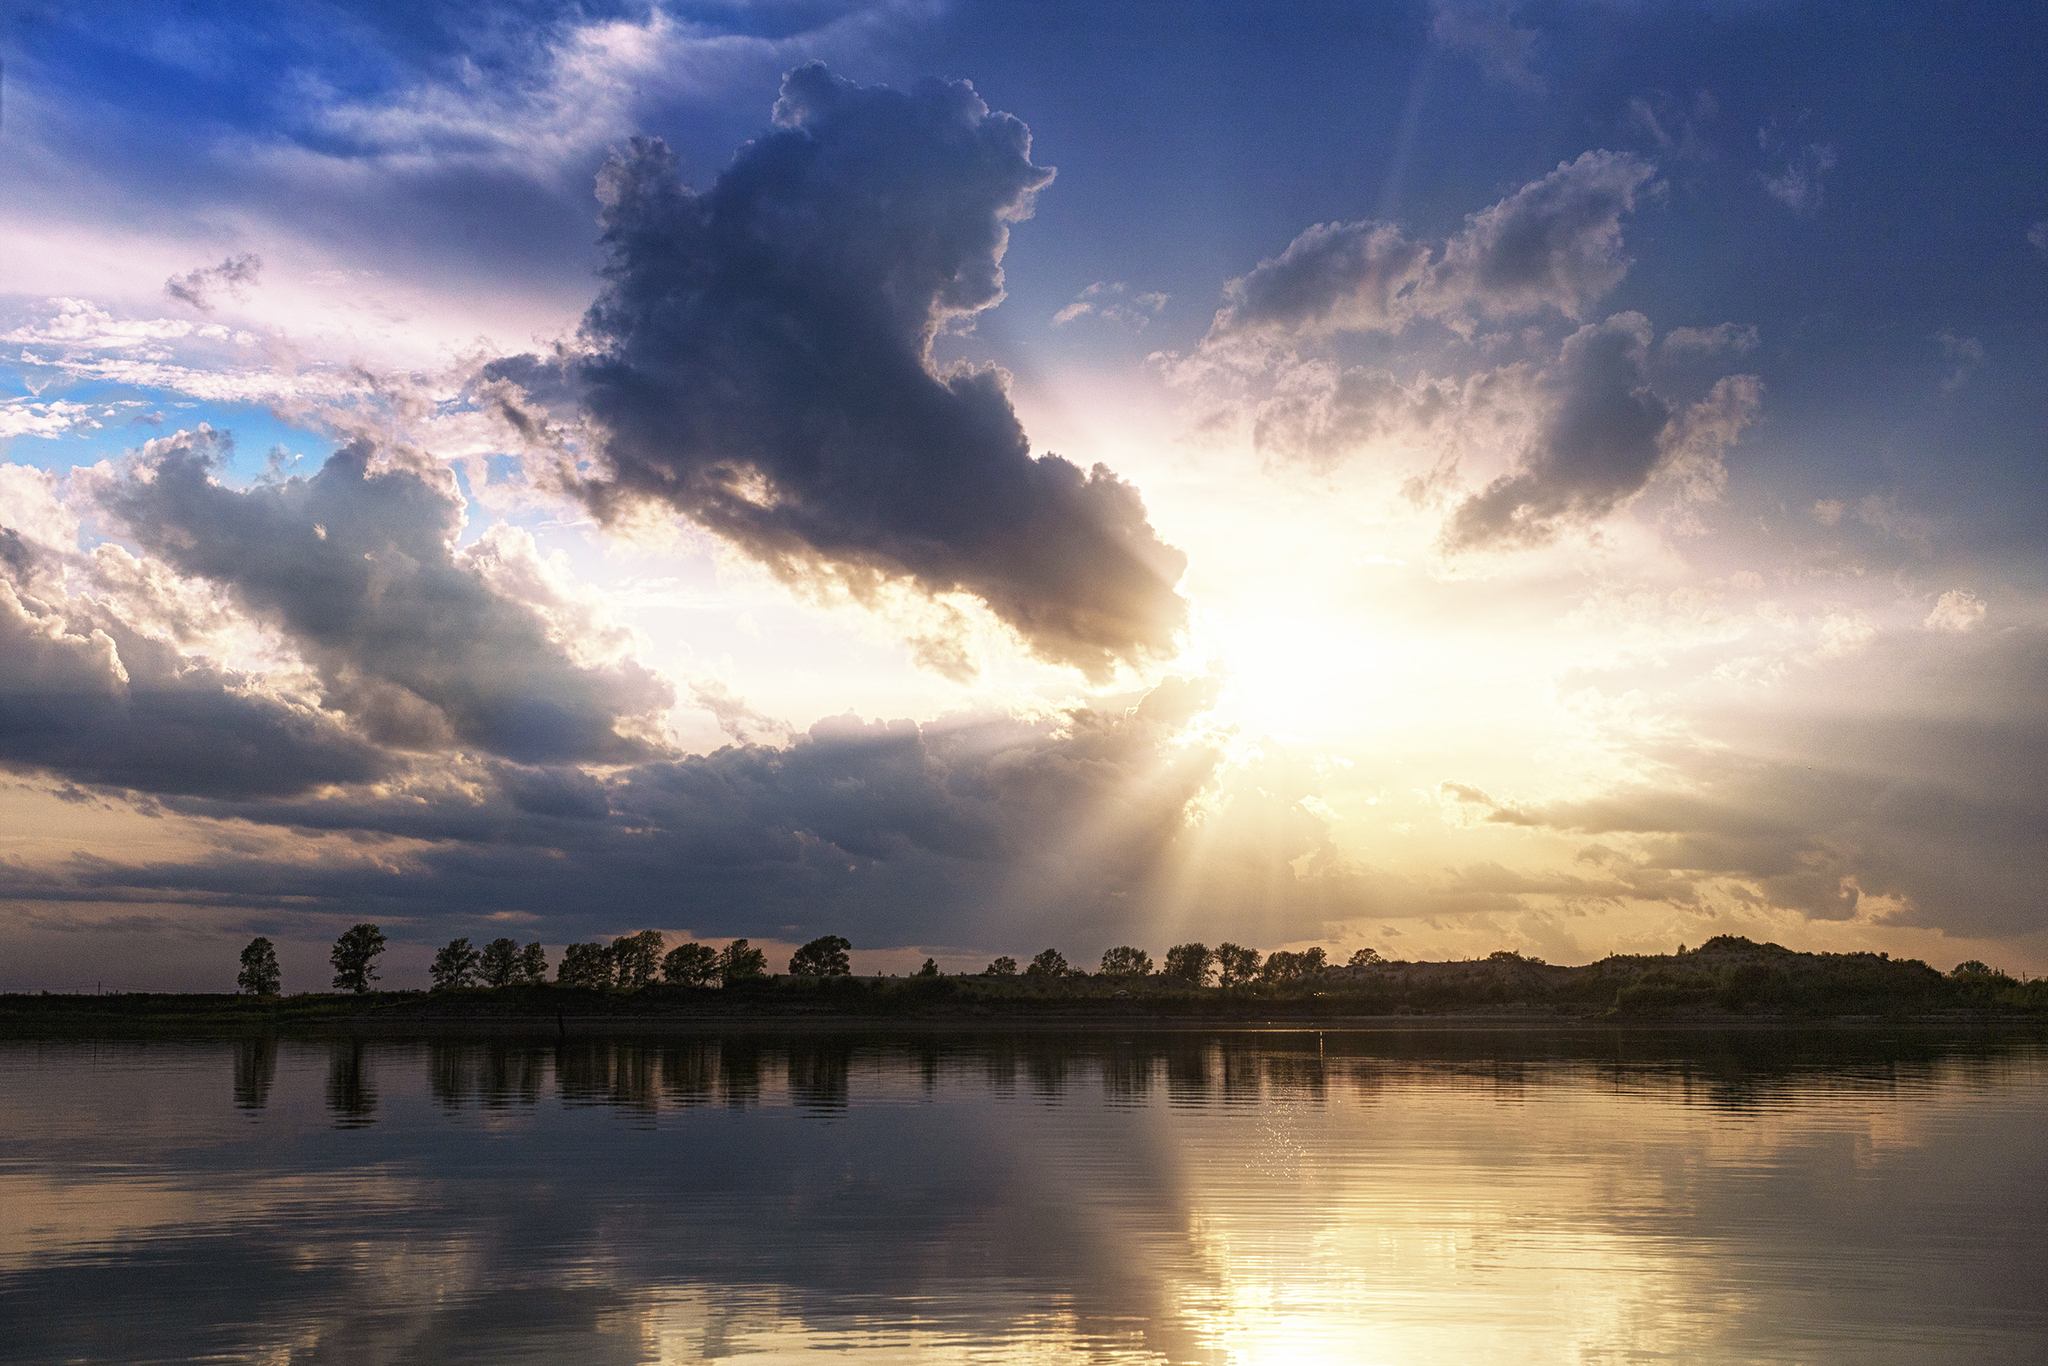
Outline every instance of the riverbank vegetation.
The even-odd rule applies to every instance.
[[[1925,963],[1877,954],[1810,954],[1727,935],[1672,955],[1618,955],[1580,967],[1560,967],[1504,949],[1478,961],[1392,962],[1366,949],[1339,967],[1319,949],[1263,956],[1241,946],[1185,944],[1168,949],[1162,971],[1135,945],[1111,949],[1094,973],[1075,971],[1056,950],[1045,950],[1020,971],[1013,959],[997,959],[982,973],[945,975],[931,962],[908,978],[857,976],[850,971],[847,941],[832,935],[805,945],[790,960],[807,971],[769,975],[764,952],[745,941],[665,947],[654,931],[565,954],[554,982],[535,969],[540,955],[504,940],[476,951],[475,974],[430,992],[346,992],[297,995],[0,996],[0,1033],[128,1023],[167,1028],[307,1027],[462,1020],[507,1024],[593,1019],[620,1021],[927,1016],[979,1020],[1141,1019],[1248,1022],[1457,1015],[1504,1019],[1609,1022],[2048,1015],[2048,979],[2022,981],[1976,961],[1943,974]],[[260,950],[254,980],[272,981]],[[468,961],[464,953],[442,952],[451,964]]]

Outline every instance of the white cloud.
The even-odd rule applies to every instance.
[[[1169,301],[1170,295],[1157,292],[1130,294],[1126,283],[1098,281],[1088,286],[1054,316],[1053,326],[1063,326],[1091,314],[1111,324],[1141,332]]]
[[[1711,328],[1678,327],[1667,333],[1661,345],[1666,353],[1689,353],[1713,354],[1726,351],[1742,354],[1756,348],[1760,341],[1759,330],[1753,325],[1725,322]]]
[[[1954,393],[1966,384],[1971,374],[1985,359],[1985,351],[1980,341],[1974,337],[1958,336],[1945,329],[1934,336],[1945,358],[1954,363],[1954,367],[1941,383],[1943,393]]]
[[[1922,625],[1928,630],[1956,633],[1965,633],[1979,625],[1988,614],[1988,605],[1974,593],[1965,589],[1955,589],[1943,592]]]
[[[1823,176],[1837,164],[1837,154],[1833,146],[1817,143],[1792,146],[1785,150],[1786,162],[1782,171],[1774,176],[1764,172],[1757,173],[1767,192],[1796,213],[1804,214],[1818,211],[1823,197]],[[1759,143],[1768,152],[1784,146],[1778,136],[1767,128],[1759,131]]]
[[[2026,234],[2028,242],[2042,252],[2048,255],[2048,220],[2040,220],[2031,225]]]
[[[1514,25],[1512,0],[1432,0],[1433,21],[1432,34],[1436,42],[1449,50],[1469,52],[1477,57],[1489,78],[1531,94],[1543,93],[1547,85],[1531,68],[1530,62],[1537,36],[1536,31]]]

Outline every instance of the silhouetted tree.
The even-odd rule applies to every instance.
[[[1102,976],[1124,979],[1149,975],[1153,968],[1153,961],[1146,952],[1138,948],[1126,945],[1114,947],[1105,951],[1100,961],[1100,972]]]
[[[1352,968],[1361,968],[1378,964],[1385,961],[1377,948],[1367,947],[1354,951],[1348,962],[1348,966]]]
[[[1296,982],[1320,975],[1327,967],[1326,951],[1318,946],[1301,952],[1277,951],[1269,957],[1259,974],[1262,981],[1275,984]]]
[[[1069,975],[1071,970],[1063,955],[1055,949],[1048,948],[1034,957],[1026,970],[1026,976],[1045,978],[1061,978]]]
[[[663,961],[663,980],[670,985],[701,987],[707,984],[718,974],[718,953],[708,945],[697,943],[684,943],[669,952]]]
[[[557,980],[561,985],[594,989],[607,987],[613,982],[614,972],[610,951],[606,946],[594,943],[567,944],[557,972]]]
[[[928,957],[915,975],[919,977],[936,977],[941,974],[938,966],[933,958]]]
[[[1217,946],[1216,955],[1220,983],[1224,988],[1247,984],[1259,973],[1260,955],[1257,950],[1226,942]]]
[[[1949,974],[1951,978],[1959,980],[1986,979],[2005,975],[1980,960],[1967,960],[1957,965]]]
[[[660,931],[652,929],[615,939],[610,948],[617,983],[621,988],[638,989],[655,983],[661,964],[664,939]]]
[[[1004,977],[1018,975],[1018,962],[1011,956],[999,956],[992,961],[984,971],[984,976],[997,977]]]
[[[792,975],[818,977],[850,976],[850,940],[834,935],[827,935],[806,943],[794,953],[789,962],[789,971]]]
[[[435,990],[452,990],[473,985],[482,954],[471,947],[470,941],[465,937],[455,939],[439,950],[430,967],[430,974]]]
[[[335,970],[332,984],[334,989],[365,993],[378,975],[373,966],[375,959],[386,949],[387,939],[376,924],[364,923],[353,926],[338,938],[330,954],[330,961]]]
[[[478,971],[484,986],[500,988],[513,984],[523,976],[520,945],[511,938],[502,937],[489,942],[481,952]]]
[[[765,951],[751,947],[747,939],[735,939],[720,953],[718,961],[718,974],[724,986],[730,987],[743,980],[763,978],[767,976],[767,963]]]
[[[265,937],[258,936],[240,953],[240,970],[237,981],[241,992],[261,997],[279,995],[281,987],[281,972],[272,942]]]
[[[540,985],[546,981],[547,961],[543,945],[539,941],[528,943],[520,954],[519,969],[527,984]]]
[[[1196,986],[1206,985],[1215,959],[1215,953],[1202,943],[1192,942],[1171,947],[1166,954],[1164,972],[1165,976]]]

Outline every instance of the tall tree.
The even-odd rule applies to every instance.
[[[256,996],[275,996],[281,993],[281,972],[272,942],[265,937],[258,936],[242,951],[240,957],[240,970],[237,981],[239,991]]]
[[[719,953],[708,945],[693,942],[682,944],[668,953],[662,963],[663,979],[669,985],[700,987],[707,985],[718,973]]]
[[[1055,948],[1048,948],[1034,957],[1026,970],[1026,976],[1046,978],[1060,978],[1069,975],[1071,970],[1063,955]]]
[[[1166,954],[1164,972],[1165,976],[1196,986],[1206,985],[1216,958],[1215,953],[1204,944],[1196,941],[1170,947]]]
[[[561,985],[594,989],[600,989],[610,986],[614,979],[613,962],[609,947],[594,943],[578,943],[566,945],[556,978]]]
[[[798,976],[829,977],[850,975],[850,941],[840,936],[827,935],[806,943],[795,952],[789,962],[789,973]]]
[[[719,955],[718,974],[724,986],[729,987],[740,981],[767,977],[767,962],[764,950],[751,947],[747,939],[738,939],[731,942]]]
[[[1349,960],[1347,966],[1354,968],[1361,968],[1376,965],[1386,961],[1376,948],[1366,947],[1354,951]]]
[[[490,942],[482,949],[478,971],[483,984],[493,988],[501,988],[513,984],[522,976],[520,945],[511,938],[501,937]]]
[[[385,951],[387,941],[377,924],[361,922],[344,932],[337,940],[330,954],[330,961],[335,970],[332,985],[337,990],[365,993],[378,977],[373,961]]]
[[[1006,955],[995,958],[984,971],[984,976],[995,977],[1015,976],[1018,972],[1018,965],[1015,958]]]
[[[1259,969],[1260,955],[1257,950],[1226,942],[1219,945],[1215,952],[1220,984],[1225,987],[1243,985],[1253,980]]]
[[[659,973],[663,955],[664,939],[660,931],[652,929],[614,939],[610,950],[619,987],[636,990],[654,984]]]
[[[519,969],[526,983],[532,985],[540,985],[546,981],[547,963],[544,947],[538,940],[527,944],[520,954]]]
[[[482,954],[472,947],[467,937],[452,940],[438,952],[430,967],[430,974],[435,990],[452,990],[467,987],[474,983]]]
[[[1106,950],[1102,956],[1099,967],[1100,974],[1110,978],[1127,979],[1149,975],[1153,969],[1153,961],[1143,949],[1125,945]]]

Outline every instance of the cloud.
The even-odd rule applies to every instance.
[[[492,763],[416,771],[381,790],[335,790],[295,801],[179,799],[168,806],[181,814],[292,828],[315,847],[145,863],[98,859],[38,870],[0,864],[0,896],[120,901],[196,898],[316,917],[355,914],[418,922],[422,939],[447,938],[458,926],[508,912],[532,915],[567,939],[653,918],[709,935],[794,925],[800,935],[849,930],[859,943],[1021,944],[1044,935],[1109,943],[1155,914],[1195,798],[1217,782],[1222,748],[1189,724],[1215,703],[1219,680],[1173,678],[1125,711],[1080,710],[1032,717],[966,716],[925,724],[829,717],[780,747],[745,744],[593,774],[571,766]],[[366,860],[351,842],[317,841],[318,831],[373,832],[405,842]],[[1251,883],[1271,882],[1275,866],[1260,861]],[[1280,856],[1303,853],[1297,832]],[[1215,890],[1228,903],[1237,881]]]
[[[461,556],[453,549],[463,501],[443,467],[389,463],[373,472],[371,443],[359,439],[335,453],[315,476],[236,491],[211,479],[228,439],[204,428],[147,443],[136,472],[101,491],[100,504],[124,522],[140,544],[180,572],[224,585],[253,617],[281,631],[319,675],[326,706],[343,712],[378,742],[417,751],[464,746],[526,762],[627,762],[663,751],[655,716],[673,701],[668,685],[631,659],[579,662],[567,612],[549,625],[546,600],[520,600],[512,580],[539,592],[544,576],[517,563],[517,543],[490,537]]]
[[[1655,173],[1655,166],[1628,153],[1588,151],[1470,219],[1464,231],[1450,239],[1432,280],[1433,289],[1452,306],[1472,305],[1489,314],[1511,314],[1551,306],[1574,320],[1621,281],[1632,262],[1622,253],[1620,217],[1634,208],[1636,195]]]
[[[1340,367],[1333,362],[1316,360],[1290,367],[1279,376],[1272,395],[1259,402],[1253,414],[1253,444],[1262,454],[1327,466],[1350,450],[1379,439],[1416,443],[1437,427],[1459,419],[1483,403],[1484,380],[1470,386],[1422,377],[1405,385],[1387,371],[1368,367]]]
[[[1825,144],[1811,143],[1785,148],[1786,163],[1783,170],[1775,176],[1762,172],[1757,173],[1767,192],[1797,214],[1818,212],[1823,196],[1822,176],[1837,164],[1837,154],[1833,147]],[[1759,130],[1759,144],[1767,151],[1782,148],[1783,140],[1770,129]]]
[[[1469,313],[1504,316],[1553,307],[1574,320],[1622,280],[1631,262],[1622,251],[1620,221],[1656,168],[1632,154],[1591,150],[1469,218],[1465,227],[1436,250],[1405,235],[1397,225],[1369,222],[1316,224],[1302,233],[1282,252],[1226,286],[1225,299],[1203,344],[1205,351],[1251,350],[1344,332],[1398,331],[1417,319],[1439,319],[1463,326]]]
[[[24,398],[0,400],[0,439],[26,435],[53,438],[81,428],[92,428],[101,425],[97,419],[104,411],[96,412],[96,406],[60,400],[34,402]]]
[[[1090,314],[1133,331],[1142,331],[1169,300],[1169,295],[1154,292],[1129,295],[1127,284],[1098,281],[1088,286],[1071,302],[1055,313],[1053,326],[1063,326]]]
[[[1941,389],[1943,393],[1954,393],[1967,383],[1971,374],[1985,359],[1985,351],[1980,341],[1974,337],[1958,336],[1946,329],[1933,336],[1945,358],[1954,363],[1954,369],[1942,380]]]
[[[195,269],[181,276],[174,276],[165,282],[165,294],[204,312],[212,312],[216,293],[224,292],[237,299],[244,297],[244,288],[257,282],[262,266],[261,258],[252,252],[226,258],[216,267]]]
[[[1745,353],[1756,348],[1760,342],[1759,330],[1753,325],[1724,322],[1711,328],[1678,327],[1667,333],[1660,346],[1668,354],[1698,353],[1710,355],[1724,352]]]
[[[1579,330],[1564,342],[1557,365],[1543,377],[1550,396],[1549,409],[1516,466],[1459,506],[1444,530],[1443,545],[1453,551],[1543,544],[1566,528],[1595,522],[1634,498],[1660,471],[1675,474],[1697,495],[1716,493],[1722,476],[1719,456],[1752,419],[1760,403],[1760,383],[1751,376],[1725,377],[1703,401],[1679,411],[1649,388],[1646,372],[1651,327],[1642,314],[1623,313]]]
[[[1485,810],[1488,823],[1604,836],[1627,853],[1625,877],[1676,875],[1723,905],[1783,908],[1828,921],[1859,916],[1889,924],[1934,927],[1958,936],[2019,934],[2038,928],[2039,889],[2048,875],[2048,853],[2034,834],[2048,818],[2048,720],[2038,701],[2048,694],[2048,642],[2038,630],[1953,635],[1938,643],[1911,629],[1879,632],[1853,622],[1863,637],[1856,651],[1811,660],[1801,707],[1790,711],[1760,699],[1698,713],[1699,742],[1665,750],[1657,781],[1625,784],[1586,800],[1530,804],[1500,802],[1469,786],[1452,794]],[[1872,692],[1871,678],[1888,680],[1883,694]]]
[[[787,75],[772,129],[745,146],[705,194],[684,188],[666,146],[642,139],[606,168],[602,181],[608,283],[583,325],[591,354],[575,367],[603,466],[581,492],[604,515],[655,502],[689,516],[794,581],[833,577],[860,593],[886,580],[908,580],[933,596],[962,590],[979,597],[1041,656],[1102,678],[1116,662],[1172,654],[1187,608],[1174,590],[1186,560],[1151,530],[1138,492],[1102,465],[1086,472],[1054,454],[1035,459],[995,369],[935,369],[929,348],[941,328],[963,326],[1000,300],[1008,225],[1026,216],[1053,172],[1029,162],[1029,132],[1017,118],[991,112],[966,82],[923,82],[911,91],[853,85],[812,63]],[[537,367],[515,359],[490,372],[515,379]]]
[[[0,529],[0,764],[44,770],[78,782],[151,793],[226,798],[294,796],[321,785],[370,782],[390,770],[387,758],[328,714],[263,691],[256,680],[181,654],[173,645],[141,633],[102,602],[64,597],[37,548],[12,527]]]
[[[1923,624],[1925,629],[1932,631],[1963,633],[1973,630],[1982,623],[1988,613],[1988,605],[1975,594],[1965,589],[1953,589],[1942,593]]]
[[[1432,35],[1435,41],[1447,49],[1475,54],[1490,79],[1531,94],[1543,93],[1547,85],[1529,66],[1537,35],[1534,31],[1513,24],[1514,0],[1432,0]]]
[[[2027,241],[2043,254],[2048,254],[2048,220],[2040,220],[2030,226],[2026,234]]]

